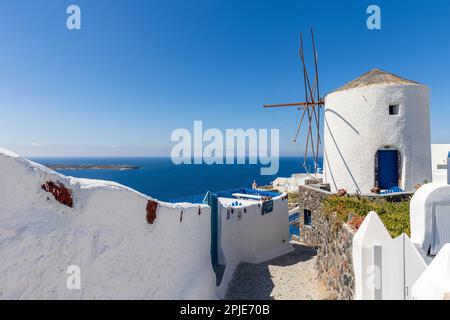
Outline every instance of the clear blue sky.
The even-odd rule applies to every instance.
[[[299,155],[302,144],[293,145],[290,141],[295,130],[296,110],[262,110],[262,103],[290,102],[304,99],[302,77],[297,50],[299,32],[314,27],[317,41],[322,92],[329,92],[372,68],[380,68],[427,85],[431,88],[432,143],[450,143],[448,128],[450,114],[450,1],[365,1],[359,0],[329,1],[187,0],[131,1],[0,0],[0,145],[27,155],[73,156],[106,155],[168,155],[172,146],[170,135],[175,128],[192,128],[193,120],[203,120],[205,127],[224,128],[281,128],[282,154]],[[69,31],[66,27],[66,7],[71,4],[80,5],[82,12],[82,30]],[[382,30],[366,29],[366,7],[371,4],[379,4],[382,12]]]

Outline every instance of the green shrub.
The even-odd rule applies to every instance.
[[[325,213],[328,214],[336,213],[337,217],[343,222],[347,222],[349,215],[354,215],[364,217],[371,211],[375,211],[377,213],[393,238],[405,233],[410,236],[409,204],[409,201],[395,202],[387,202],[383,200],[374,200],[356,196],[346,197],[341,197],[333,196],[325,199],[324,204]]]
[[[291,203],[298,203],[299,197],[299,192],[291,192],[289,193],[288,194],[288,202]]]

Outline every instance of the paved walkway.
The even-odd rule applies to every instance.
[[[243,263],[237,267],[229,286],[226,299],[251,300],[256,299],[297,300],[328,299],[329,295],[324,287],[316,278],[315,264],[316,258],[316,250],[310,248],[303,245],[294,243],[295,251],[267,262],[256,264]]]

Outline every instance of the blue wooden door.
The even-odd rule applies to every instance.
[[[398,186],[398,154],[397,150],[378,150],[378,187],[381,189],[389,189]]]

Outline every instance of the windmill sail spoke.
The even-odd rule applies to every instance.
[[[294,144],[296,142],[300,131],[301,125],[303,121],[305,114],[305,113],[307,109],[304,109],[302,113],[302,115],[299,123],[298,126],[296,133],[293,140]]]
[[[311,87],[311,83],[309,79],[309,78],[305,61],[304,54],[302,38],[302,32],[300,35],[300,50],[299,50],[303,68],[304,73],[305,91],[306,97],[306,101],[309,101],[311,98],[311,100],[314,104],[314,92],[312,88]],[[308,96],[308,89],[309,91],[309,99]]]
[[[318,63],[317,52],[315,44],[313,28],[310,29],[311,33],[312,43],[314,57],[315,75],[315,79],[317,90],[317,99],[320,100],[319,80],[318,67]]]
[[[303,69],[304,79],[305,95],[306,101],[310,101],[314,102],[314,96],[311,87],[305,62],[304,56],[303,43],[302,39],[303,37],[301,32],[300,35],[300,47],[299,51]]]
[[[309,134],[311,142],[311,149],[313,157],[314,159],[315,153],[314,143],[313,139],[312,124],[312,115],[313,111],[311,110],[309,131]]]
[[[320,119],[318,115],[317,116],[317,112],[321,109],[319,107],[316,113],[315,107],[312,108],[313,111],[316,123],[316,127],[317,129],[318,131],[319,130]],[[319,131],[316,132],[318,133],[318,140],[316,141],[320,142],[320,138]]]
[[[266,104],[262,106],[265,108],[286,107],[295,107],[293,106],[302,107],[311,107],[314,105],[322,105],[323,103],[323,101],[318,101],[320,102],[298,102],[292,103],[274,104]]]
[[[315,44],[314,33],[312,28],[310,29],[311,33],[311,37],[313,50],[314,57],[315,75],[315,80],[317,92],[317,99],[320,100],[319,76],[318,69],[318,56]],[[318,154],[319,144],[321,143],[320,134],[320,108],[318,108],[318,112],[317,131],[316,152],[316,161],[315,163],[317,167],[318,159]]]
[[[304,81],[305,99],[306,102],[309,102],[309,98],[307,84],[307,79],[306,70],[304,62],[303,53],[303,43],[302,39],[303,37],[301,32],[300,35],[300,44],[299,53],[301,58],[303,70]]]
[[[310,131],[308,128],[308,131],[306,139],[306,143],[304,157],[303,161],[305,170],[308,172],[309,172],[309,170],[306,165],[307,160],[307,156],[309,144],[309,139]],[[309,117],[309,109],[308,111],[308,119]]]

